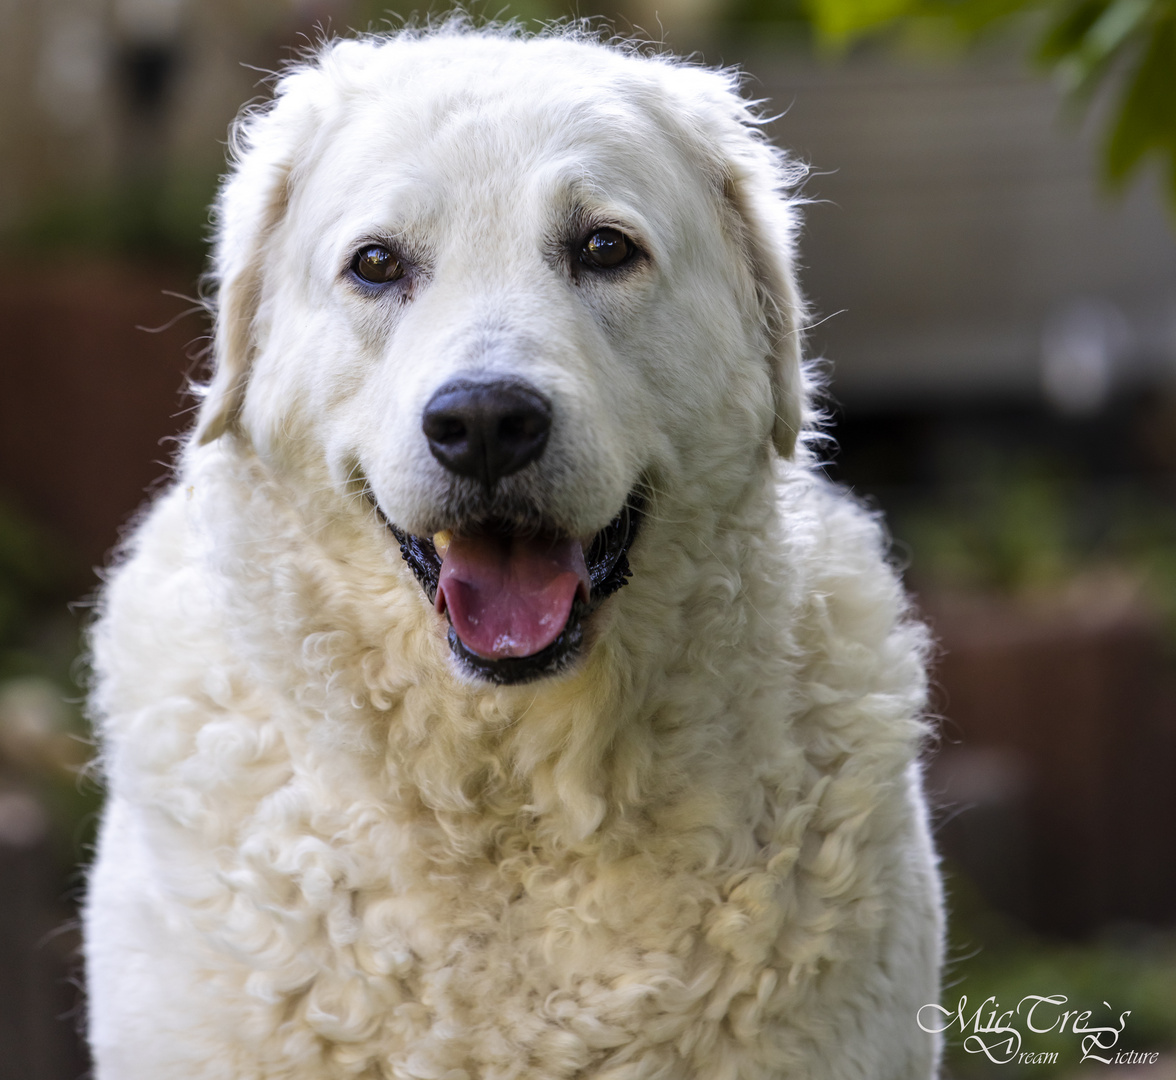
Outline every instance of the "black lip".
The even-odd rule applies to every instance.
[[[625,585],[632,574],[627,557],[644,515],[644,501],[638,493],[632,493],[616,517],[595,536],[585,555],[591,588],[587,602],[577,598],[573,603],[567,623],[558,637],[541,651],[530,656],[493,659],[483,657],[466,648],[450,624],[448,638],[451,652],[468,673],[497,685],[516,685],[555,675],[571,666],[579,654],[584,639],[583,622],[606,599]],[[431,604],[435,601],[442,561],[431,538],[405,532],[380,512],[380,516],[398,541],[402,556],[416,577]]]

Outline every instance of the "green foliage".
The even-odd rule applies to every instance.
[[[75,576],[71,560],[60,544],[14,507],[0,500],[0,677],[23,670],[13,656],[18,653],[27,635],[33,612],[50,604],[68,587]]]
[[[80,769],[90,754],[80,703],[82,692],[75,678],[80,647],[78,621],[66,605],[82,591],[86,576],[62,543],[15,507],[0,499],[0,784],[32,791],[49,816],[52,840],[63,869],[77,865],[84,845],[89,842],[99,798],[96,786],[81,780]]]
[[[1133,172],[1144,157],[1152,153],[1167,159],[1169,196],[1176,205],[1176,4],[1150,28],[1142,57],[1136,65],[1112,128],[1106,151],[1106,163],[1109,179],[1120,184]]]
[[[1090,1009],[1094,1014],[1090,1024],[1115,1023],[1122,1012],[1130,1012],[1115,1050],[1158,1051],[1166,1058],[1176,1040],[1176,944],[1168,937],[1137,943],[1104,942],[1092,945],[1056,945],[1026,938],[1014,945],[992,948],[957,966],[954,985],[943,995],[946,1007],[955,1006],[961,996],[967,996],[970,1016],[991,994],[1003,1011],[1014,1008],[1027,995],[1059,995],[1067,998],[1066,1008]],[[1058,1055],[1056,1065],[992,1064],[980,1053],[968,1053],[958,1032],[953,1032],[946,1049],[952,1075],[960,1080],[1000,1077],[1006,1080],[1038,1076],[1072,1075],[1081,1060],[1080,1038],[1071,1032],[1038,1034],[1027,1031],[1022,1022],[1023,1048],[1030,1052],[1055,1051]],[[1102,1007],[1108,1001],[1111,1011]]]
[[[895,536],[911,556],[910,578],[917,591],[939,589],[998,592],[1007,595],[1039,595],[1063,590],[1070,584],[1109,572],[1136,584],[1167,628],[1168,644],[1176,656],[1176,510],[1167,494],[1141,479],[1124,479],[1099,483],[1083,482],[1057,461],[1045,457],[980,454],[966,475],[906,503],[892,506],[889,516]]]
[[[1065,995],[1068,1008],[1090,1009],[1094,1014],[1091,1024],[1115,1022],[1121,1013],[1130,1010],[1115,1050],[1159,1051],[1163,1061],[1176,1045],[1176,936],[1137,928],[1114,928],[1093,943],[1059,943],[1034,936],[985,907],[968,881],[949,867],[947,883],[952,914],[942,1005],[952,1009],[966,995],[968,1017],[991,995],[1005,1012],[1028,995]],[[1056,1065],[1012,1063],[998,1065],[987,1061],[982,1053],[969,1053],[958,1028],[945,1033],[947,1072],[954,1080],[1026,1080],[1031,1077],[1072,1077],[1080,1066],[1081,1042],[1072,1032],[1039,1034],[1029,1031],[1022,1018],[1023,1049],[1032,1052],[1058,1052]],[[1082,1068],[1098,1067],[1098,1062],[1087,1062]]]
[[[808,0],[807,6],[818,33],[827,40],[841,42],[855,36],[874,31],[900,17],[909,15],[914,5],[911,0]]]
[[[1074,486],[1042,462],[1007,462],[993,459],[970,478],[954,484],[937,499],[896,516],[895,528],[913,552],[913,570],[919,578],[936,585],[1012,593],[1057,585],[1073,574],[1077,563],[1077,539],[1072,503]]]
[[[1176,0],[804,0],[805,11],[821,40],[838,48],[865,36],[930,20],[945,24],[959,34],[973,36],[1001,21],[1035,12],[1046,23],[1035,50],[1037,63],[1055,72],[1069,95],[1084,104],[1102,89],[1115,96],[1103,152],[1103,175],[1116,188],[1133,176],[1148,158],[1159,158],[1167,170],[1167,196],[1176,211]]]
[[[216,190],[217,175],[212,173],[182,172],[164,182],[142,182],[81,193],[52,191],[46,193],[17,227],[2,238],[13,247],[30,249],[65,242],[75,249],[120,253],[134,257],[165,258],[196,265],[203,259],[210,227],[208,209]]]

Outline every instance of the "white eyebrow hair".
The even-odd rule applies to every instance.
[[[632,199],[620,198],[586,168],[583,162],[569,159],[551,163],[549,167],[538,170],[535,177],[538,184],[544,187],[551,202],[559,207],[566,217],[581,216],[600,224],[609,224],[630,229],[640,234],[643,242],[651,241],[655,231],[649,218]]]

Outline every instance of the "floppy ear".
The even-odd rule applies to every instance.
[[[795,238],[798,226],[795,197],[791,195],[808,171],[769,144],[749,102],[742,97],[735,74],[668,63],[661,70],[668,79],[676,107],[671,114],[650,103],[684,146],[693,147],[728,213],[729,226],[754,280],[756,312],[768,343],[767,357],[775,417],[771,438],[781,457],[792,458],[809,408],[802,359],[805,306],[796,281],[794,266]]]
[[[284,216],[289,199],[290,177],[301,150],[307,146],[316,125],[316,110],[304,82],[319,81],[315,71],[306,68],[285,77],[278,86],[274,101],[265,109],[244,112],[234,124],[230,142],[234,164],[219,193],[215,208],[216,234],[211,275],[216,291],[212,354],[215,371],[202,392],[203,397],[193,438],[199,446],[214,440],[231,428],[241,409],[255,345],[255,324],[263,283],[266,253],[271,235]]]
[[[738,220],[739,239],[755,281],[759,310],[769,346],[767,357],[775,416],[772,433],[773,443],[779,454],[787,459],[794,455],[807,408],[802,359],[805,309],[795,277],[794,262],[796,215],[784,191],[799,180],[799,174],[789,172],[782,156],[759,140],[758,132],[744,128],[744,140],[753,144],[728,158],[723,165],[723,194]]]

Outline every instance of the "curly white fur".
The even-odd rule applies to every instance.
[[[141,523],[107,588],[93,638],[96,717],[110,793],[85,914],[92,1042],[99,1080],[243,1080],[350,1077],[407,1080],[909,1080],[934,1076],[939,1047],[915,1025],[916,1009],[938,996],[940,898],[916,759],[924,733],[925,641],[884,558],[878,524],[816,476],[797,437],[806,408],[799,357],[801,310],[792,270],[794,172],[763,140],[730,75],[607,47],[567,32],[537,38],[449,29],[333,43],[280,81],[273,105],[244,116],[218,213],[216,371],[174,484]],[[382,509],[410,531],[428,530],[442,482],[419,429],[421,404],[444,379],[470,367],[522,374],[554,400],[558,419],[535,484],[546,513],[571,535],[591,535],[640,484],[650,511],[631,554],[633,580],[593,615],[585,655],[569,673],[521,686],[490,687],[454,667],[443,627],[356,481],[361,472]],[[622,280],[573,281],[551,239],[581,215],[604,215],[639,234],[649,261]],[[359,294],[341,271],[357,241],[390,234],[419,254],[412,291],[394,304]]]

